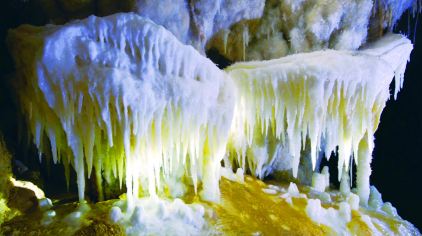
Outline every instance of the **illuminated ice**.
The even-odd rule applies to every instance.
[[[68,177],[70,165],[76,170],[80,199],[84,199],[85,179],[95,174],[100,189],[103,176],[108,182],[113,177],[119,179],[121,187],[124,178],[129,202],[141,193],[155,196],[156,192],[171,193],[175,182],[193,185],[196,191],[202,181],[202,196],[208,200],[218,200],[219,194],[220,162],[225,152],[225,146],[232,118],[234,97],[231,80],[208,59],[200,55],[194,48],[181,44],[168,30],[134,14],[117,14],[108,17],[100,18],[94,16],[62,26],[31,27],[27,25],[10,32],[9,39],[17,67],[21,68],[19,76],[24,78],[19,85],[19,95],[24,112],[28,115],[29,128],[40,151],[48,154],[49,147],[54,161],[63,163]],[[43,142],[45,134],[51,143]]]
[[[261,178],[280,170],[289,171],[297,178],[300,160],[309,151],[313,169],[319,168],[317,157],[322,152],[328,157],[338,150],[338,179],[349,170],[350,157],[357,163],[357,187],[362,205],[368,202],[370,167],[374,133],[377,128],[381,113],[390,95],[389,85],[395,77],[395,97],[403,83],[403,73],[413,45],[403,36],[390,34],[358,51],[326,50],[297,54],[268,61],[237,63],[222,71],[190,46],[183,45],[169,31],[135,14],[118,14],[102,18],[94,17],[60,26],[51,25],[43,27],[22,26],[10,32],[9,41],[19,74],[19,96],[23,111],[27,115],[30,131],[39,150],[44,153],[50,153],[54,162],[63,162],[67,178],[71,165],[76,171],[80,199],[84,199],[85,179],[95,175],[99,189],[103,178],[107,181],[117,177],[121,187],[125,181],[129,203],[137,196],[163,194],[175,197],[183,196],[188,185],[200,190],[204,199],[218,201],[220,172],[227,177],[242,182],[244,170]],[[325,175],[315,182],[316,189],[322,191],[329,185]],[[237,174],[221,169],[220,162],[226,155],[225,168],[240,167]],[[247,45],[248,29],[244,28],[243,40]],[[345,193],[349,189],[343,184]]]
[[[317,156],[322,151],[328,159],[333,152],[338,152],[338,171],[340,180],[344,169],[348,171],[351,156],[355,160],[357,167],[357,188],[362,203],[366,204],[369,196],[369,178],[371,171],[370,165],[372,157],[374,133],[378,126],[381,113],[390,96],[389,85],[395,77],[395,98],[402,85],[404,70],[413,46],[405,36],[390,34],[362,50],[356,51],[345,51],[329,50],[297,54],[273,60],[237,63],[227,68],[227,72],[234,81],[237,92],[234,115],[229,142],[230,156],[233,162],[261,178],[277,170],[278,159],[290,159],[293,177],[297,176],[301,156],[304,151],[310,151],[313,169],[317,168]],[[308,142],[311,150],[304,150]]]

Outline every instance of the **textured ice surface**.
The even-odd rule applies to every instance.
[[[28,119],[34,142],[43,153],[50,152],[54,161],[62,161],[69,176],[69,165],[76,169],[80,199],[84,197],[85,179],[95,173],[99,188],[103,176],[108,182],[114,176],[127,185],[129,204],[133,197],[146,194],[155,195],[157,191],[174,196],[183,196],[186,185],[202,186],[202,196],[209,200],[217,200],[219,195],[220,162],[227,153],[227,168],[233,163],[261,178],[275,171],[286,170],[297,176],[301,157],[309,152],[313,170],[318,167],[317,156],[321,152],[328,156],[337,151],[339,156],[338,167],[339,179],[348,168],[351,156],[356,160],[358,194],[365,205],[369,196],[369,182],[373,135],[378,125],[381,112],[389,95],[389,85],[395,76],[396,95],[402,84],[404,71],[412,46],[409,40],[400,35],[389,35],[359,51],[328,50],[297,54],[273,60],[235,64],[222,71],[191,47],[181,44],[169,31],[135,14],[118,14],[103,18],[92,17],[62,26],[49,26],[42,28],[23,26],[11,32],[9,38],[21,80],[19,91],[22,107]],[[243,174],[226,172],[226,176],[241,181]],[[314,185],[321,191],[326,184],[318,184]]]
[[[305,0],[251,0],[243,1],[221,0],[163,0],[159,1],[149,0],[44,0],[35,2],[24,1],[16,7],[27,8],[36,13],[36,22],[43,18],[48,22],[61,24],[73,19],[81,19],[90,15],[105,16],[120,12],[135,12],[165,27],[174,34],[182,42],[191,45],[203,53],[205,44],[215,35],[218,40],[210,44],[232,60],[270,59],[279,57],[289,53],[300,52],[322,48],[355,49],[365,41],[367,33],[370,40],[378,39],[393,27],[405,10],[413,8],[413,18],[420,9],[420,3],[416,0]],[[243,45],[248,46],[242,50]]]
[[[233,24],[242,20],[257,18],[262,16],[265,0],[259,0],[238,1],[224,0],[217,0],[213,1],[205,0],[195,0],[191,1],[183,0],[167,0],[163,1],[145,0],[136,0],[134,6],[134,11],[142,16],[146,17],[158,24],[162,25],[171,32],[183,43],[192,45],[202,53],[205,47],[205,44],[214,34],[223,29],[227,29]]]
[[[376,39],[382,35],[383,35],[384,31],[391,31],[405,11],[410,9],[408,21],[410,18],[410,14],[414,17],[420,13],[421,7],[421,2],[418,0],[374,0],[372,13],[368,31],[368,35],[371,40]],[[407,32],[408,35],[415,33],[413,32]]]
[[[343,168],[348,169],[351,157],[355,158],[357,165],[357,186],[362,202],[366,204],[369,194],[369,181],[373,144],[373,136],[379,122],[381,112],[390,96],[389,85],[394,77],[397,85],[395,97],[402,83],[404,69],[412,49],[411,41],[400,35],[389,35],[362,51],[341,51],[329,50],[298,54],[272,60],[237,63],[226,69],[236,85],[237,95],[229,147],[232,151],[231,157],[244,169],[249,168],[253,174],[262,178],[273,171],[278,158],[291,160],[290,166],[294,177],[297,176],[301,154],[309,143],[312,163],[314,170],[319,151],[323,151],[328,158],[332,152],[338,152],[338,171],[340,180]]]
[[[205,217],[206,212],[203,206],[199,204],[185,204],[181,199],[167,200],[156,198],[142,198],[136,200],[134,204],[135,206],[133,210],[126,212],[125,201],[118,201],[113,208],[111,208],[110,216],[113,221],[123,226],[124,226],[127,235],[196,235],[205,234],[206,230],[208,229]]]
[[[357,49],[366,41],[367,29],[373,4],[371,0],[294,0],[282,1],[274,0],[265,1],[266,3],[263,16],[258,20],[243,21],[230,28],[230,30],[222,31],[211,40],[208,46],[218,49],[221,54],[234,61],[259,60],[278,58],[285,55],[295,53],[313,51],[328,48],[340,50],[353,50]]]
[[[77,19],[84,18],[90,15],[105,16],[115,13],[122,12],[133,12],[151,20],[155,23],[163,26],[172,33],[183,43],[192,45],[203,54],[205,44],[214,34],[223,29],[227,29],[234,23],[244,20],[252,19],[261,17],[264,10],[265,0],[249,0],[245,1],[219,0],[135,0],[58,0],[44,0],[34,3],[35,6],[40,5],[45,17],[52,22],[57,23],[63,23],[72,19]]]
[[[162,27],[134,14],[118,14],[103,18],[91,17],[85,20],[71,23],[63,27],[49,26],[42,28],[23,26],[11,32],[9,38],[18,68],[25,79],[19,90],[23,110],[27,114],[30,129],[39,150],[46,153],[50,145],[54,162],[60,161],[64,164],[68,176],[69,165],[76,169],[80,200],[84,198],[85,179],[95,173],[100,188],[102,175],[108,180],[113,176],[126,184],[129,198],[138,195],[140,186],[144,193],[173,192],[172,188],[183,189],[182,178],[187,177],[186,181],[196,187],[202,181],[204,199],[218,200],[218,185],[220,166],[233,113],[233,88],[225,73],[191,47],[183,45],[170,33]],[[45,134],[51,144],[42,142]]]
[[[321,206],[321,201],[318,199],[309,199],[307,204],[306,211],[307,215],[315,222],[329,226],[338,235],[347,235],[348,230],[347,225],[351,220],[351,212],[350,205],[344,201],[339,204],[339,209],[329,208],[327,209]]]
[[[328,166],[325,166],[321,172],[322,173],[319,173],[315,172],[312,177],[312,187],[316,190],[320,192],[324,192],[329,186],[330,185],[329,178],[329,171]]]

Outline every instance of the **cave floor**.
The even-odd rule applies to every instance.
[[[207,224],[212,230],[207,230],[208,234],[223,235],[332,235],[335,233],[328,227],[314,222],[307,216],[306,209],[307,203],[311,193],[310,188],[299,186],[300,193],[304,193],[307,197],[291,198],[290,202],[281,196],[287,189],[289,183],[264,182],[246,175],[244,184],[222,178],[220,182],[221,196],[220,204],[201,202],[192,193],[182,200],[188,203],[200,203],[210,214],[206,215]],[[59,204],[55,204],[52,208],[56,213],[52,221],[47,224],[42,211],[37,207],[33,207],[22,214],[3,224],[0,231],[5,235],[124,235],[126,229],[110,220],[110,209],[118,199],[89,204],[90,210],[78,221],[70,221],[65,219],[80,207],[78,202]],[[386,222],[393,228],[398,228],[402,222],[395,220],[374,213],[368,212],[360,207],[360,211],[352,210],[352,219],[347,225],[348,230],[358,235],[371,235],[371,231],[361,219],[361,212]],[[322,203],[323,208],[338,208],[334,196],[332,203]]]

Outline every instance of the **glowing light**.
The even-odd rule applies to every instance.
[[[45,195],[43,191],[37,186],[31,182],[27,181],[25,181],[17,180],[12,177],[10,177],[10,180],[13,186],[30,190],[34,193],[37,199],[45,199]]]

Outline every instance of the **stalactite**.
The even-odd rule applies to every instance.
[[[402,84],[404,69],[412,49],[411,41],[399,35],[388,35],[378,42],[361,51],[351,52],[327,50],[318,52],[299,54],[269,61],[238,63],[226,69],[236,85],[238,96],[236,101],[229,148],[233,150],[232,161],[243,167],[246,154],[251,172],[262,178],[269,174],[262,171],[273,168],[274,159],[291,159],[287,165],[292,168],[293,177],[297,176],[301,151],[305,149],[306,138],[310,140],[312,165],[315,170],[317,155],[322,149],[327,157],[337,150],[338,158],[338,177],[340,181],[344,169],[349,170],[350,158],[354,157],[358,167],[358,189],[362,202],[368,202],[370,167],[374,133],[379,123],[380,115],[390,95],[389,84],[395,77],[396,89],[394,93],[395,98]],[[286,149],[285,155],[275,155],[273,150]]]

